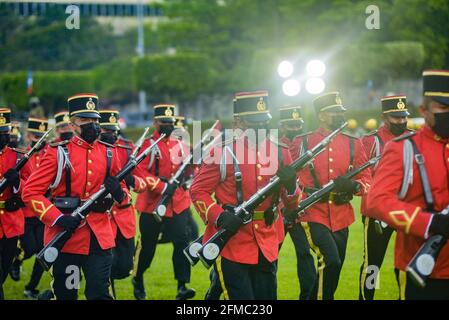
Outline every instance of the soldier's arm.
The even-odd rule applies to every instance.
[[[367,198],[367,215],[371,217],[385,222],[395,229],[416,236],[423,238],[427,238],[428,227],[431,219],[431,215],[425,212],[418,206],[399,200],[398,195],[401,187],[404,172],[403,167],[403,150],[402,143],[388,142],[386,146],[381,160],[375,174],[374,179]]]
[[[146,190],[157,193],[158,194],[162,194],[165,190],[167,184],[158,177],[152,174],[150,171],[151,168],[148,168],[151,156],[151,154],[145,158],[137,167],[134,174],[143,179],[146,185]],[[148,143],[144,143],[139,153],[143,152],[149,145]],[[154,167],[154,162],[153,165]]]
[[[289,195],[287,191],[283,186],[282,189],[281,198],[286,208],[292,210],[296,208],[299,204],[302,195],[301,190],[298,185],[299,184],[296,184],[296,188],[294,193],[290,194]],[[291,155],[288,149],[283,149],[282,151],[283,153],[284,163],[286,166],[291,164],[293,162],[292,159]]]
[[[45,224],[48,226],[53,226],[56,221],[62,214],[44,195],[55,178],[57,165],[57,157],[56,148],[49,148],[49,149],[41,161],[40,166],[33,171],[23,186],[22,199],[30,210]]]
[[[212,196],[220,182],[220,176],[219,165],[215,164],[203,164],[196,175],[190,188],[190,193],[192,201],[196,209],[204,223],[214,223],[220,214],[225,210],[215,202]]]
[[[360,191],[355,195],[362,196],[367,194],[371,185],[372,181],[372,175],[371,168],[368,168],[360,173],[355,177],[355,181],[360,184]],[[357,139],[354,144],[355,150],[354,164],[354,168],[361,166],[368,161],[368,157],[362,144],[361,140]]]

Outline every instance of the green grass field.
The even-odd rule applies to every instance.
[[[346,300],[358,299],[359,269],[362,261],[363,247],[363,227],[360,217],[357,213],[357,220],[350,228],[347,254],[335,299]],[[154,300],[161,300],[174,299],[176,292],[176,282],[173,276],[172,259],[171,261],[172,244],[162,244],[158,246],[155,258],[151,267],[145,274],[145,282],[147,293],[147,299]],[[299,285],[296,273],[296,259],[293,245],[288,235],[279,257],[278,284],[278,299],[297,300],[299,293]],[[380,287],[376,293],[375,299],[398,299],[398,290],[393,270],[393,241],[392,239],[380,276]],[[8,278],[4,285],[6,299],[24,299],[23,293],[24,287],[30,276],[34,258],[27,260],[24,264],[20,282],[15,282]],[[209,285],[208,271],[199,262],[192,270],[192,277],[190,286],[196,289],[197,293],[195,299],[202,299]],[[117,298],[121,300],[134,299],[132,290],[131,279],[127,278],[116,282]],[[44,290],[50,287],[50,274],[45,274],[39,285],[39,290]],[[83,284],[79,294],[79,299],[84,299],[84,289]],[[201,230],[205,227],[196,214],[195,215]],[[359,208],[359,198],[354,200],[354,207]]]

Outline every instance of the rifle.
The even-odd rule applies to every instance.
[[[144,141],[145,138],[149,130],[149,127],[146,127],[143,133],[140,137],[136,143],[135,148],[130,157],[135,158],[140,150]]]
[[[276,190],[280,183],[279,177],[275,175],[271,179],[264,187],[260,189],[246,201],[235,208],[235,215],[239,216],[245,225],[251,221],[251,212]],[[206,268],[210,268],[217,258],[228,241],[233,236],[227,230],[222,228],[215,233],[198,251],[198,257]],[[316,156],[322,152],[335,136],[339,133],[348,125],[346,121],[342,126],[331,133],[312,149],[308,150],[290,165],[295,171],[299,171],[311,162]],[[185,249],[189,252],[189,246]]]
[[[286,212],[284,219],[284,224],[288,225],[293,223],[295,219],[287,218],[288,217],[295,216],[295,218],[299,217],[304,211],[318,202],[325,196],[331,192],[335,187],[335,182],[332,180],[325,185],[320,189],[314,192],[309,196],[305,199],[301,201],[299,207],[292,211]],[[361,172],[365,170],[369,167],[375,164],[380,158],[380,155],[371,159],[362,165],[348,172],[344,175],[342,177],[350,179],[356,176]]]
[[[432,273],[441,250],[447,242],[448,239],[444,236],[440,234],[435,234],[428,239],[420,248],[406,268],[407,272],[413,281],[419,286],[423,288],[426,286],[426,282],[428,278]],[[449,215],[449,206],[447,206],[440,214]]]
[[[175,174],[168,182],[169,183],[175,185],[177,188],[181,184],[182,178],[184,175],[192,160],[198,149],[202,149],[205,142],[209,139],[211,135],[213,130],[219,125],[220,121],[217,119],[210,129],[203,137],[194,148],[193,152],[190,153],[189,156],[185,158],[182,164],[179,168]],[[162,217],[164,217],[166,212],[167,207],[172,198],[173,194],[164,194],[158,203],[153,212],[155,218],[158,222],[162,222]]]
[[[36,256],[36,257],[46,271],[48,271],[56,260],[60,251],[64,245],[71,237],[73,233],[63,230],[54,237]],[[136,167],[144,158],[148,156],[154,146],[156,146],[159,141],[165,137],[163,133],[155,142],[148,147],[136,158],[132,156],[123,168],[115,177],[120,181]],[[99,190],[95,193],[85,202],[74,211],[71,215],[77,218],[80,222],[85,219],[95,201],[108,194],[108,193],[103,184]]]
[[[35,152],[37,152],[42,146],[46,139],[53,129],[54,128],[50,129],[46,132],[44,134],[29,151],[25,154],[23,156],[15,166],[13,169],[17,171],[20,171]],[[1,193],[7,188],[8,184],[7,179],[3,178],[0,182],[0,193]]]

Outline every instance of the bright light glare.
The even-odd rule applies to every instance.
[[[278,65],[278,69],[277,70],[280,77],[286,78],[292,75],[293,71],[294,71],[294,67],[292,63],[290,61],[284,60]]]
[[[285,80],[282,86],[283,93],[288,96],[296,96],[300,91],[300,84],[298,80],[294,79]]]
[[[318,77],[322,76],[325,72],[326,68],[325,64],[321,61],[319,60],[312,60],[308,62],[306,66],[306,70],[309,75],[313,77]]]
[[[311,78],[307,80],[305,85],[307,92],[309,92],[311,94],[319,94],[323,92],[325,88],[325,82],[320,78]]]

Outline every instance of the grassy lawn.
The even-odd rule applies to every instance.
[[[362,261],[363,247],[363,226],[360,218],[357,214],[357,220],[350,228],[350,232],[346,259],[344,265],[335,299],[347,300],[358,299],[359,269]],[[172,259],[171,261],[172,244],[162,244],[158,246],[155,258],[151,267],[145,274],[145,281],[148,299],[155,300],[174,299],[176,292],[176,282],[173,276]],[[296,271],[296,259],[293,245],[288,235],[280,254],[278,276],[278,299],[297,299],[299,294],[299,286]],[[393,241],[391,241],[385,261],[381,271],[380,286],[376,293],[375,299],[398,299],[398,290],[393,270]],[[8,278],[4,285],[6,299],[24,299],[23,293],[24,287],[30,276],[32,265],[34,259],[29,259],[24,264],[20,282],[15,282]],[[197,293],[196,299],[202,299],[209,285],[208,272],[199,262],[192,270],[192,277],[190,286],[196,289]],[[131,279],[127,278],[116,282],[117,299],[134,299],[132,291]],[[50,274],[45,274],[39,285],[39,290],[44,290],[50,287]],[[80,299],[84,299],[84,289],[83,284],[79,294]],[[203,229],[203,224],[195,213],[200,229]],[[359,198],[354,200],[355,209],[359,207]]]

